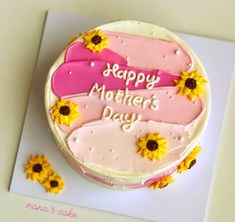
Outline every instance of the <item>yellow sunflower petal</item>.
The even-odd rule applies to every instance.
[[[198,89],[192,90],[192,92],[193,94],[199,96],[203,95],[204,93],[203,89],[201,89],[201,87],[196,88]]]
[[[137,142],[138,147],[145,148],[146,147],[146,143],[148,142],[145,141],[141,141]]]
[[[191,93],[191,89],[190,89],[186,87],[184,87],[183,92],[183,94],[187,96],[188,95]]]
[[[178,92],[176,93],[179,94],[183,94],[183,89],[185,88],[179,88]]]
[[[192,93],[191,93],[186,96],[188,96],[190,100],[194,101],[196,97],[196,95]]]
[[[180,82],[185,82],[186,79],[188,78],[188,75],[181,75],[181,80],[178,80]],[[185,81],[181,81],[183,80]]]
[[[180,87],[184,87],[185,85],[185,80],[179,80],[175,86],[179,88]]]
[[[168,141],[164,138],[158,138],[157,141],[158,144],[161,145],[168,143],[166,142]]]
[[[147,133],[146,141],[150,140],[154,140],[154,135],[151,133]]]
[[[161,139],[161,137],[160,133],[156,133],[154,134],[153,135],[153,139],[156,140]]]

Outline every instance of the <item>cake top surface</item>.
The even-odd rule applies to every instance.
[[[165,29],[152,24],[128,20],[130,21],[119,21],[101,26],[83,33],[71,43],[69,44],[50,69],[45,89],[45,105],[50,126],[57,141],[66,152],[70,158],[75,160],[85,167],[98,173],[125,177],[153,175],[166,169],[170,169],[178,163],[197,145],[205,127],[209,112],[210,100],[209,85],[205,71],[200,61],[190,47],[182,40],[174,34]]]

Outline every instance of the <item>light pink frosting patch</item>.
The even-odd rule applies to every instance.
[[[169,123],[176,124],[186,125],[195,120],[199,116],[203,109],[203,103],[201,99],[197,99],[193,102],[186,97],[181,95],[177,95],[177,89],[174,87],[165,87],[163,88],[159,88],[152,90],[147,90],[129,91],[129,94],[141,96],[148,99],[153,95],[155,95],[155,97],[159,102],[159,108],[155,110],[149,108],[149,104],[145,109],[131,105],[126,105],[118,103],[113,100],[108,101],[104,100],[100,100],[99,95],[96,94],[91,96],[80,95],[65,98],[66,100],[71,101],[78,104],[80,114],[80,118],[74,121],[72,128],[64,125],[58,125],[64,132],[70,132],[74,128],[79,127],[85,123],[101,119],[104,107],[108,106],[112,107],[114,113],[118,112],[121,113],[132,113],[141,114],[141,121],[146,121],[150,120]]]
[[[138,86],[135,86],[135,81],[130,81],[127,87],[125,80],[120,78],[115,77],[112,73],[108,76],[102,75],[103,71],[107,69],[107,63],[94,61],[95,62],[85,61],[81,61],[79,62],[70,62],[62,64],[54,73],[52,77],[52,89],[55,94],[59,97],[75,94],[84,93],[88,93],[91,89],[95,82],[100,85],[104,84],[106,86],[106,90],[123,90],[127,88],[131,90],[144,89],[146,88],[146,82],[139,83]],[[138,69],[133,67],[119,66],[118,70],[122,70],[133,71],[137,74],[142,73],[145,75],[149,75],[157,77],[159,76],[160,78],[159,82],[156,83],[154,87],[167,86],[174,86],[174,80],[179,78],[179,77],[162,71],[142,69]]]
[[[127,133],[121,130],[120,123],[113,121],[103,121],[101,120],[96,122],[92,122],[83,126],[83,127],[73,131],[67,139],[68,147],[76,158],[85,163],[101,166],[107,169],[115,170],[124,172],[141,173],[152,173],[157,169],[161,169],[164,165],[169,164],[179,158],[180,155],[191,141],[187,135],[187,129],[183,126],[157,122],[140,122],[134,126],[132,130]],[[138,147],[136,143],[139,137],[144,137],[145,133],[142,132],[160,132],[162,137],[166,138],[168,141],[168,151],[166,156],[160,160],[152,161],[147,158],[143,158],[140,154],[137,153]]]
[[[174,42],[164,40],[148,38],[144,37],[127,34],[114,32],[104,31],[104,33],[109,39],[109,43],[108,48],[117,53],[123,57],[127,59],[128,65],[131,66],[145,68],[150,69],[161,70],[172,73],[179,74],[183,71],[188,71],[192,65],[192,61],[189,55],[181,46]]]

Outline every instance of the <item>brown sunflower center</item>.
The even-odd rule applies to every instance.
[[[168,186],[170,184],[166,183],[165,185],[158,187],[161,189],[162,189]]]
[[[153,140],[148,140],[148,141],[146,145],[147,149],[151,151],[153,151],[157,149],[158,149],[158,145],[157,141]]]
[[[33,172],[40,173],[43,169],[42,165],[38,163],[36,164],[34,164],[32,168],[33,170]]]
[[[190,89],[192,90],[196,88],[197,86],[197,81],[195,79],[191,78],[187,78],[185,82],[185,86]]]
[[[50,182],[50,186],[53,187],[51,188],[58,187],[58,181],[54,180],[51,180]]]
[[[68,116],[70,113],[70,108],[67,106],[61,106],[59,110],[60,114],[65,115],[63,116]]]
[[[192,160],[190,164],[188,169],[191,169],[196,163],[196,159],[195,159],[193,160]]]
[[[91,42],[96,45],[100,43],[101,43],[102,39],[99,35],[96,35],[91,38]]]

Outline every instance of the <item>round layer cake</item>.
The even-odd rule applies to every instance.
[[[189,169],[196,163],[196,158],[201,149],[199,143],[208,119],[210,103],[210,95],[208,79],[202,64],[189,46],[177,36],[168,30],[149,23],[128,20],[115,22],[103,25],[83,33],[72,41],[53,64],[49,72],[45,88],[45,107],[50,127],[59,147],[66,159],[80,174],[93,181],[114,189],[130,189],[146,187],[163,188],[173,181],[172,173],[180,173]]]

